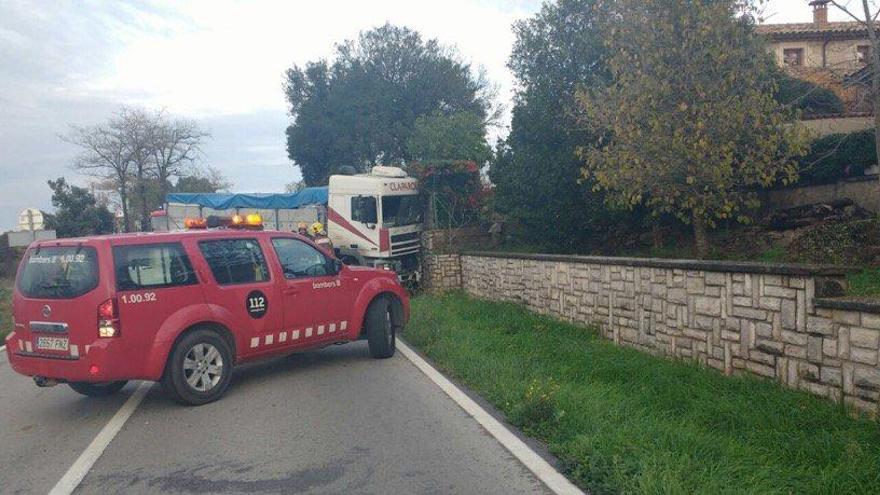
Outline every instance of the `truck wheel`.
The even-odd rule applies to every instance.
[[[207,328],[201,328],[188,333],[175,345],[168,360],[162,382],[164,389],[177,402],[187,405],[202,405],[218,399],[224,394],[230,382],[233,362],[231,351],[226,341],[217,333]]]
[[[78,382],[72,382],[68,383],[71,389],[83,395],[93,397],[99,397],[112,395],[116,393],[126,385],[127,381],[123,380],[124,381],[117,381],[100,383]]]
[[[395,354],[396,340],[394,325],[392,320],[391,307],[386,297],[380,297],[373,301],[368,308],[365,320],[369,348],[371,356],[375,358],[390,358]]]

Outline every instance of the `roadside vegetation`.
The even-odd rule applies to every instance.
[[[867,493],[876,490],[880,477],[880,429],[875,421],[852,417],[842,406],[753,377],[727,377],[692,363],[662,359],[611,344],[588,329],[537,316],[516,305],[477,301],[459,292],[441,296],[425,295],[413,299],[412,318],[404,338],[431,358],[439,367],[490,401],[518,428],[543,441],[562,462],[565,474],[594,493]]]
[[[0,278],[0,345],[3,345],[4,339],[12,330],[12,294],[13,280],[9,278]]]

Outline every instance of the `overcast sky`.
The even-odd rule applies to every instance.
[[[47,180],[63,175],[81,186],[87,181],[69,167],[78,151],[58,138],[70,124],[90,125],[104,120],[121,104],[163,108],[174,114],[196,118],[213,136],[206,142],[204,162],[219,169],[232,181],[237,192],[281,192],[283,185],[300,177],[287,158],[284,132],[289,120],[281,88],[283,73],[290,65],[329,56],[335,43],[386,22],[407,26],[458,48],[461,55],[475,66],[485,68],[490,79],[499,85],[502,103],[508,105],[514,84],[505,66],[513,40],[510,25],[516,20],[533,15],[540,8],[540,0],[348,1],[248,1],[208,0],[188,2],[46,1],[0,0],[0,232],[14,227],[17,212],[26,207],[51,209]],[[770,0],[770,22],[807,22],[812,16],[806,0]],[[831,19],[843,19],[832,10]]]

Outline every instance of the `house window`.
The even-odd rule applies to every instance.
[[[803,48],[788,48],[783,50],[783,60],[785,66],[794,67],[803,66]]]
[[[857,48],[857,61],[862,64],[868,64],[870,57],[870,47],[867,45],[859,45]]]

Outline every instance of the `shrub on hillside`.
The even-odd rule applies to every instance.
[[[874,138],[874,129],[870,129],[851,133],[827,135],[813,141],[809,154],[800,160],[799,171],[801,184],[818,184],[834,182],[849,177],[863,176],[865,170],[877,163],[877,156]]]
[[[789,246],[787,258],[791,261],[811,263],[828,264],[860,265],[872,263],[877,252],[878,238],[878,223],[874,220],[860,220],[851,222],[829,222],[813,225],[802,230]]]
[[[800,79],[784,74],[779,74],[777,82],[777,90],[775,96],[776,100],[785,105],[790,105],[797,109],[802,111],[804,115],[833,114],[843,113],[845,109],[843,102],[833,91],[808,81]]]

